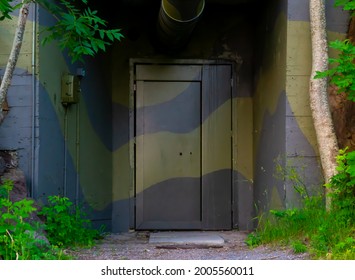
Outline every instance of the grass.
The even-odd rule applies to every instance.
[[[336,212],[326,210],[321,196],[304,198],[304,207],[284,210],[272,210],[266,215],[260,216],[258,228],[252,233],[247,236],[246,243],[251,247],[255,247],[264,244],[277,244],[291,247],[295,253],[301,253],[308,252],[312,259],[331,259],[344,260],[355,259],[355,224],[348,220],[344,220],[343,216]]]

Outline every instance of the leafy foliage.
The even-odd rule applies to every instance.
[[[329,69],[323,72],[317,71],[314,78],[323,78],[330,77],[330,83],[336,86],[339,93],[347,93],[347,98],[352,101],[355,101],[355,66],[354,62],[355,56],[355,47],[348,39],[342,41],[336,40],[329,43],[330,47],[338,51],[339,53],[338,57],[334,58],[329,58],[329,63],[334,66]]]
[[[332,210],[337,213],[337,214],[343,223],[350,226],[355,225],[355,151],[347,152],[347,149],[341,149],[337,158],[337,174],[332,177],[327,187],[331,189],[330,195],[332,199]]]
[[[57,21],[53,26],[47,27],[41,31],[45,36],[41,43],[45,45],[55,40],[63,51],[66,49],[73,62],[78,61],[83,61],[83,57],[87,55],[92,56],[96,55],[100,50],[105,52],[107,47],[116,41],[120,41],[124,37],[120,29],[107,29],[107,21],[98,16],[98,11],[89,9],[88,0],[80,0],[76,1],[68,0],[58,0],[59,4],[57,5],[47,0],[32,0],[37,3],[53,15]],[[11,19],[11,12],[21,7],[21,4],[13,6],[10,4],[13,0],[0,0],[0,20]]]
[[[91,229],[90,220],[84,218],[84,212],[78,207],[74,207],[67,197],[50,196],[48,205],[44,207],[39,212],[33,205],[33,200],[28,199],[24,199],[14,202],[10,201],[10,193],[13,188],[13,182],[7,179],[0,187],[0,259],[11,260],[17,259],[22,260],[61,259],[70,259],[71,257],[64,253],[63,249],[70,247],[83,246],[92,246],[101,235],[98,230]],[[38,223],[30,219],[30,215],[36,213],[43,215],[46,219],[46,223]]]
[[[268,215],[259,216],[259,224],[257,229],[247,237],[246,242],[250,247],[253,247],[268,243],[275,243],[289,246],[297,253],[309,252],[314,259],[355,259],[355,151],[349,152],[345,149],[340,151],[337,157],[337,169],[338,173],[332,177],[329,183],[325,186],[330,189],[329,195],[332,199],[331,209],[328,212],[325,207],[323,195],[309,196],[302,196],[303,200],[303,207],[277,210],[270,210]]]
[[[334,58],[329,58],[328,60],[331,67],[325,71],[317,71],[314,77],[315,79],[320,78],[329,78],[330,84],[335,85],[337,88],[338,93],[345,93],[348,100],[355,101],[355,63],[354,65],[355,57],[355,47],[349,39],[343,40],[334,40],[329,43],[329,47],[335,50],[338,54],[338,56]],[[346,11],[351,11],[351,16],[354,16],[355,4],[355,0],[335,0],[334,6],[338,7],[342,7]]]
[[[12,3],[12,0],[0,0],[0,21],[2,21],[6,19],[11,19],[10,13],[13,11],[13,7],[10,4],[11,1]]]
[[[91,228],[91,224],[90,220],[85,218],[85,213],[78,206],[74,206],[72,202],[67,197],[55,196],[48,196],[48,205],[44,206],[38,213],[46,218],[45,229],[47,233],[47,237],[50,243],[59,247],[80,246],[90,246],[94,244],[94,240],[100,236],[99,231]]]
[[[299,240],[298,240],[291,242],[291,248],[292,246],[293,250],[296,254],[300,253],[304,253],[307,252],[308,249],[305,243]]]
[[[14,202],[10,201],[9,194],[13,187],[13,181],[6,180],[0,187],[0,259],[16,259],[20,260],[35,259],[53,259],[60,258],[61,252],[47,243],[43,239],[38,238],[38,234],[41,230],[40,225],[28,220],[29,216],[37,209],[33,206],[33,201],[25,199]]]
[[[43,0],[37,1],[53,14],[58,20],[55,25],[46,28],[41,32],[46,32],[47,36],[42,40],[42,44],[46,44],[54,40],[58,42],[59,46],[62,50],[67,49],[73,63],[78,60],[83,61],[82,57],[86,55],[93,56],[97,54],[100,50],[105,51],[107,46],[111,45],[116,40],[120,41],[123,37],[120,29],[106,29],[107,22],[98,16],[98,12],[87,7],[82,10],[78,8],[72,3],[74,1],[59,0],[61,6],[53,5]],[[88,3],[87,0],[80,0],[85,7]]]
[[[341,6],[343,7],[343,11],[344,10],[353,12],[355,9],[355,2],[352,0],[336,0],[334,4],[337,7]]]

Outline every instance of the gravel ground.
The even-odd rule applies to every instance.
[[[155,244],[149,244],[149,232],[132,232],[120,234],[112,234],[108,235],[103,239],[98,241],[95,246],[89,249],[81,249],[69,252],[75,259],[82,260],[296,260],[311,259],[306,253],[300,254],[295,254],[291,249],[272,246],[262,246],[252,249],[248,248],[244,241],[247,236],[247,232],[233,231],[219,231],[218,233],[225,241],[224,247],[212,248],[193,246],[183,247],[160,247]]]

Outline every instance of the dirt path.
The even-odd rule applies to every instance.
[[[308,254],[294,254],[291,249],[269,246],[261,246],[250,250],[244,241],[248,233],[236,231],[223,231],[218,233],[225,241],[224,246],[219,248],[204,248],[191,246],[184,248],[159,248],[154,244],[149,244],[149,232],[133,232],[121,234],[112,234],[108,235],[96,245],[92,248],[88,249],[82,249],[70,252],[76,259],[83,260],[187,260],[191,259],[196,260],[292,260],[309,259]]]

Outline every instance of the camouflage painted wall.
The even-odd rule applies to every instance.
[[[106,225],[107,230],[111,228],[112,172],[111,152],[112,148],[111,116],[111,102],[109,84],[106,80],[109,76],[109,69],[106,65],[106,59],[104,55],[91,59],[86,59],[85,64],[77,63],[72,64],[68,57],[59,50],[55,43],[39,47],[39,106],[38,111],[39,139],[37,156],[38,166],[38,176],[34,189],[34,196],[39,199],[48,195],[60,193],[67,196],[79,204],[83,203],[95,223]],[[61,104],[61,78],[63,74],[68,73],[76,75],[77,71],[82,68],[85,72],[85,76],[80,80],[81,95],[78,103],[65,106]],[[40,9],[39,26],[45,26],[53,23],[53,18]]]
[[[85,65],[79,63],[71,64],[66,55],[59,50],[55,44],[40,46],[38,32],[41,26],[50,25],[54,21],[49,15],[33,6],[26,30],[25,40],[9,94],[10,114],[0,129],[1,149],[16,149],[20,156],[20,168],[24,170],[31,194],[42,202],[48,194],[65,194],[78,203],[83,203],[93,211],[90,215],[97,225],[104,224],[115,232],[128,230],[134,227],[134,176],[132,148],[132,76],[131,59],[177,59],[227,61],[234,64],[233,95],[231,100],[233,145],[232,164],[233,168],[233,228],[252,229],[256,211],[296,205],[298,198],[293,190],[291,182],[275,178],[275,161],[280,158],[282,167],[295,167],[312,192],[321,190],[318,183],[322,180],[318,161],[316,144],[307,97],[311,57],[308,8],[308,0],[274,0],[261,3],[260,15],[252,5],[207,5],[188,45],[182,52],[169,55],[156,48],[155,31],[159,5],[135,6],[119,9],[118,14],[109,12],[111,24],[122,27],[126,38],[106,54],[87,61]],[[81,79],[82,94],[79,103],[64,107],[60,100],[62,73],[76,73],[78,68],[85,68],[86,76]],[[347,14],[333,8],[333,0],[328,0],[327,5],[328,31],[329,39],[343,38],[347,28]],[[0,23],[1,67],[3,71],[11,45],[15,21]]]
[[[8,98],[11,110],[0,130],[1,149],[17,150],[20,158],[20,168],[25,172],[27,184],[30,194],[41,202],[45,202],[45,196],[58,194],[67,196],[76,203],[84,204],[95,224],[105,224],[107,229],[111,229],[112,173],[111,154],[112,144],[111,121],[111,97],[106,78],[109,76],[104,57],[86,61],[85,66],[78,63],[72,65],[67,56],[54,44],[44,46],[40,45],[39,32],[43,26],[50,25],[54,20],[44,11],[32,3],[24,41]],[[61,89],[61,78],[64,73],[76,74],[77,68],[85,68],[87,74],[81,81],[82,95],[79,102],[66,108],[62,104],[60,99]],[[0,28],[1,64],[3,69],[7,60],[17,22],[16,13],[13,20],[1,22]]]
[[[309,194],[313,194],[324,191],[320,184],[323,180],[320,164],[318,158],[318,152],[313,124],[310,109],[308,102],[309,80],[309,74],[311,71],[311,49],[308,1],[289,1],[288,9],[287,50],[286,93],[287,93],[286,112],[286,151],[287,159],[286,165],[290,168],[294,168],[300,175],[303,181],[307,182]],[[334,8],[334,0],[326,1],[326,11],[328,35],[329,40],[339,39],[343,38],[347,30],[348,22],[348,18],[347,14],[343,13],[340,8]],[[286,206],[293,206],[297,201],[298,196],[294,191],[292,187],[292,182],[286,182]],[[302,4],[303,9],[298,8]]]
[[[316,139],[308,99],[309,77],[311,69],[311,49],[308,1],[289,0],[287,4],[283,1],[272,1],[262,26],[266,29],[259,34],[265,34],[260,42],[263,52],[258,56],[262,58],[257,68],[257,89],[255,93],[254,103],[255,157],[255,197],[259,212],[272,208],[290,207],[299,205],[299,196],[293,188],[294,181],[282,177],[275,166],[279,163],[283,171],[295,170],[302,182],[306,183],[309,194],[314,194],[323,191],[321,184],[323,180],[317,153]],[[336,38],[343,38],[347,28],[348,16],[339,9],[334,9],[334,1],[327,1],[328,36],[330,41]]]
[[[266,11],[260,20],[258,32],[259,36],[257,42],[259,47],[256,51],[256,63],[255,90],[253,99],[254,109],[254,153],[255,159],[254,196],[258,212],[265,210],[271,200],[273,204],[282,205],[283,198],[278,194],[283,191],[283,182],[274,179],[275,159],[279,156],[285,155],[285,144],[286,140],[285,129],[285,89],[286,83],[285,78],[287,45],[286,47],[287,23],[287,5],[286,1],[270,1],[264,11]]]

